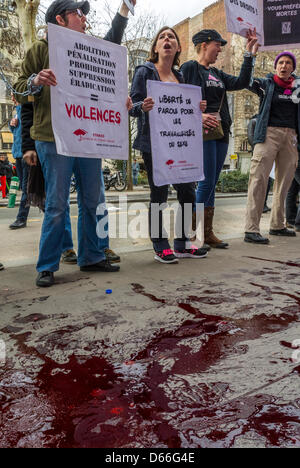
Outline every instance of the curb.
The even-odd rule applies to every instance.
[[[149,202],[149,198],[150,192],[146,192],[145,195],[140,193],[141,194],[136,194],[125,192],[118,192],[118,194],[110,194],[106,192],[106,202],[112,204],[117,204],[119,201],[119,197],[122,197],[122,194],[126,195],[128,201],[133,202]],[[217,199],[242,198],[242,197],[246,198],[248,193],[244,192],[242,193],[217,193],[216,196]],[[77,198],[75,193],[70,196],[70,205],[77,204]],[[7,207],[8,199],[0,200],[0,207]],[[173,200],[177,199],[176,193],[173,189],[172,194],[169,195],[168,199]],[[20,204],[20,200],[16,200],[15,207],[18,207]]]

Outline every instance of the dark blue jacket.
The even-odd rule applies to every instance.
[[[269,73],[266,78],[254,78],[253,83],[248,89],[259,96],[260,100],[260,106],[259,115],[257,116],[257,120],[254,133],[254,139],[253,144],[261,143],[265,142],[268,124],[269,123],[270,113],[274,90],[275,89],[274,74]],[[298,104],[298,137],[300,134],[300,108]]]
[[[130,112],[130,116],[138,118],[138,133],[133,145],[133,148],[146,153],[151,153],[150,129],[148,112],[144,113],[142,109],[143,100],[147,97],[147,80],[161,81],[155,66],[152,62],[147,62],[140,66],[136,67],[132,83],[131,91],[130,95],[134,104],[139,102]],[[184,82],[182,74],[173,68],[173,72],[180,83]]]
[[[16,106],[16,111],[17,115],[18,123],[16,127],[9,125],[10,129],[13,134],[13,141],[12,152],[13,156],[15,159],[19,159],[23,157],[22,148],[22,144],[21,131],[22,133],[21,126],[21,105],[17,105],[19,106]]]

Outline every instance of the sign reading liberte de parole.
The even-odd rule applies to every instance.
[[[293,2],[289,0],[225,0],[225,4],[227,21],[227,27],[228,31],[246,37],[247,29],[256,27],[258,39],[261,46],[261,50],[284,50],[288,48],[298,48],[300,44],[300,2]]]
[[[67,156],[95,158],[128,159],[128,112],[126,106],[128,94],[127,67],[127,51],[124,47],[58,26],[49,24],[48,34],[49,46],[49,59],[50,67],[54,72],[58,83],[56,87],[51,86],[51,103],[52,125],[58,153]]]
[[[199,181],[204,179],[203,163],[202,115],[200,110],[201,88],[197,86],[147,80],[147,95],[153,97],[155,104],[153,110],[149,112],[154,184],[158,186]]]

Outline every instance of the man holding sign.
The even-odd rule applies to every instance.
[[[61,253],[65,219],[65,214],[68,204],[70,180],[73,171],[76,177],[78,196],[78,264],[82,271],[94,271],[111,272],[118,271],[119,267],[111,264],[107,261],[96,232],[97,221],[96,212],[103,188],[101,184],[101,159],[64,156],[57,153],[51,121],[50,86],[57,86],[56,76],[49,66],[48,40],[42,40],[34,43],[27,53],[22,66],[22,73],[15,86],[17,92],[22,93],[27,91],[34,96],[34,119],[31,135],[36,142],[36,147],[45,178],[46,194],[46,208],[40,243],[40,253],[37,267],[38,275],[36,283],[39,287],[51,286],[54,282],[54,272],[58,270]],[[86,33],[86,16],[89,12],[90,6],[88,1],[77,2],[72,0],[55,0],[46,11],[46,23],[51,23],[79,33]],[[104,39],[108,41],[120,44],[127,24],[129,8],[123,3],[112,23],[112,27]],[[134,6],[137,0],[132,0]]]

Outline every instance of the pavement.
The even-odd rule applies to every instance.
[[[300,290],[299,286],[300,250],[300,236],[291,239],[272,237],[270,246],[257,246],[242,242],[242,220],[244,205],[239,199],[230,207],[225,200],[218,200],[217,232],[230,241],[229,250],[212,250],[204,260],[184,259],[176,265],[164,265],[154,262],[151,247],[146,241],[131,249],[127,243],[118,245],[117,251],[122,252],[120,273],[103,274],[80,272],[76,266],[61,265],[55,286],[45,289],[35,288],[34,281],[36,274],[33,260],[10,266],[0,273],[0,447],[36,447],[208,448],[300,447],[300,404],[299,389],[300,367]],[[35,237],[41,227],[33,223],[25,231]],[[15,256],[24,251],[24,245],[17,245]],[[265,216],[262,227],[266,231],[269,218]],[[1,239],[6,231],[1,225]],[[13,231],[8,238],[17,238]]]

